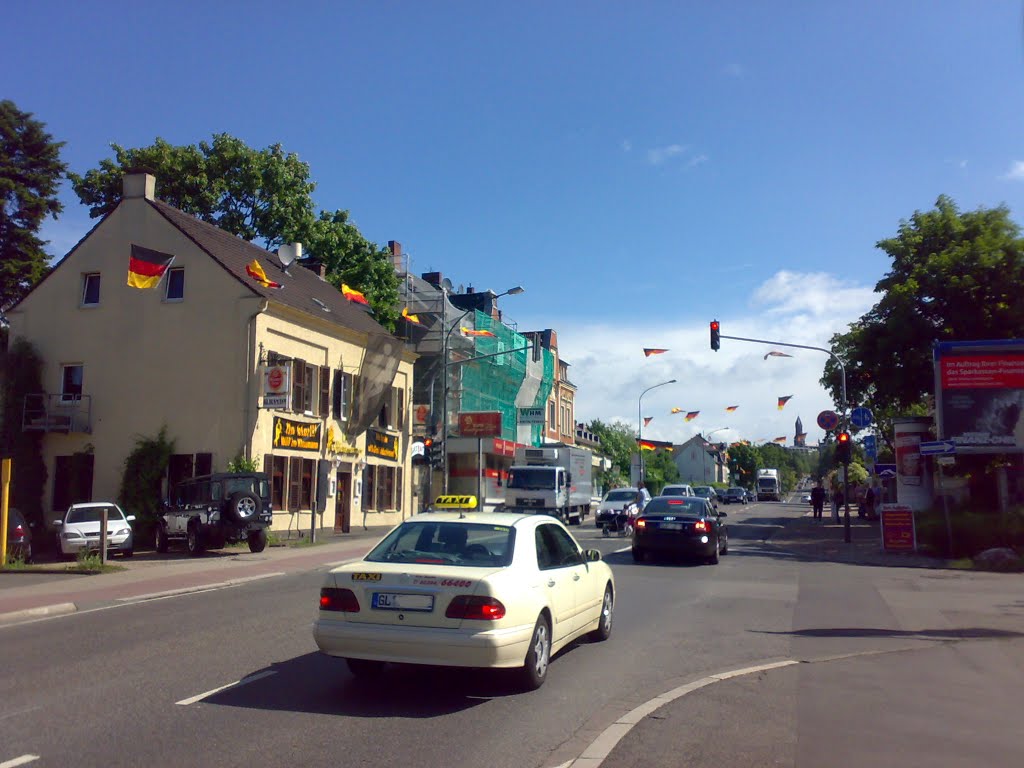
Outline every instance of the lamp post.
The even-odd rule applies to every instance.
[[[474,309],[470,309],[463,312],[453,323],[451,327],[445,330],[442,318],[442,329],[445,333],[442,342],[442,374],[443,378],[441,411],[443,456],[442,469],[443,491],[446,495],[449,490],[449,455],[447,442],[448,434],[448,414],[447,410],[450,387],[448,371],[449,365],[449,340],[452,332],[460,326],[461,320]],[[494,300],[507,295],[517,295],[522,293],[526,290],[521,286],[517,285],[494,296]],[[448,292],[444,289],[442,310],[446,310]],[[482,499],[478,502],[482,504]]]
[[[659,387],[676,382],[676,380],[672,379],[652,386],[642,391],[638,399],[638,448],[640,460],[640,481],[645,481],[645,464],[643,452],[643,448],[639,444],[642,440],[643,419],[642,414],[642,400],[644,395],[648,392]]]

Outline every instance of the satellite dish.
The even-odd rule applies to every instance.
[[[302,246],[300,242],[293,244],[284,244],[280,246],[277,253],[281,264],[284,269],[287,269],[296,259],[301,257]]]
[[[442,288],[447,291],[451,292],[453,288],[453,284],[449,278],[443,278],[441,282]]]

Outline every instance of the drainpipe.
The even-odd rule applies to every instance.
[[[269,301],[264,298],[260,300],[259,309],[251,315],[247,323],[247,355],[245,375],[245,384],[243,428],[242,442],[243,452],[247,459],[252,460],[251,440],[255,424],[252,414],[254,409],[258,413],[258,408],[255,408],[255,399],[258,395],[258,389],[254,393],[253,386],[254,369],[258,361],[255,324],[257,317],[265,312],[269,305]]]

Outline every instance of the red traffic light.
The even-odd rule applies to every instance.
[[[711,321],[710,326],[711,330],[717,331],[720,329],[720,325],[718,321]]]
[[[710,346],[713,351],[718,351],[720,347],[720,326],[719,321],[714,320],[710,322]]]
[[[837,441],[840,443],[848,443],[850,439],[850,434],[847,432],[839,432],[837,435]]]

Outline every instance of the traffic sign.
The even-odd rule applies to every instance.
[[[817,423],[820,428],[827,431],[833,430],[837,428],[839,424],[839,417],[834,411],[826,410],[819,413],[817,417]]]
[[[956,446],[954,442],[950,440],[939,441],[921,442],[919,450],[921,455],[947,455],[956,453]]]
[[[862,441],[865,452],[867,456],[873,459],[877,458],[877,441],[875,435],[866,435]]]
[[[857,407],[852,410],[851,415],[851,423],[858,428],[863,428],[869,426],[873,420],[873,415],[870,409],[863,407]]]
[[[876,475],[881,478],[895,478],[897,475],[896,464],[879,464],[875,463],[873,470]]]

